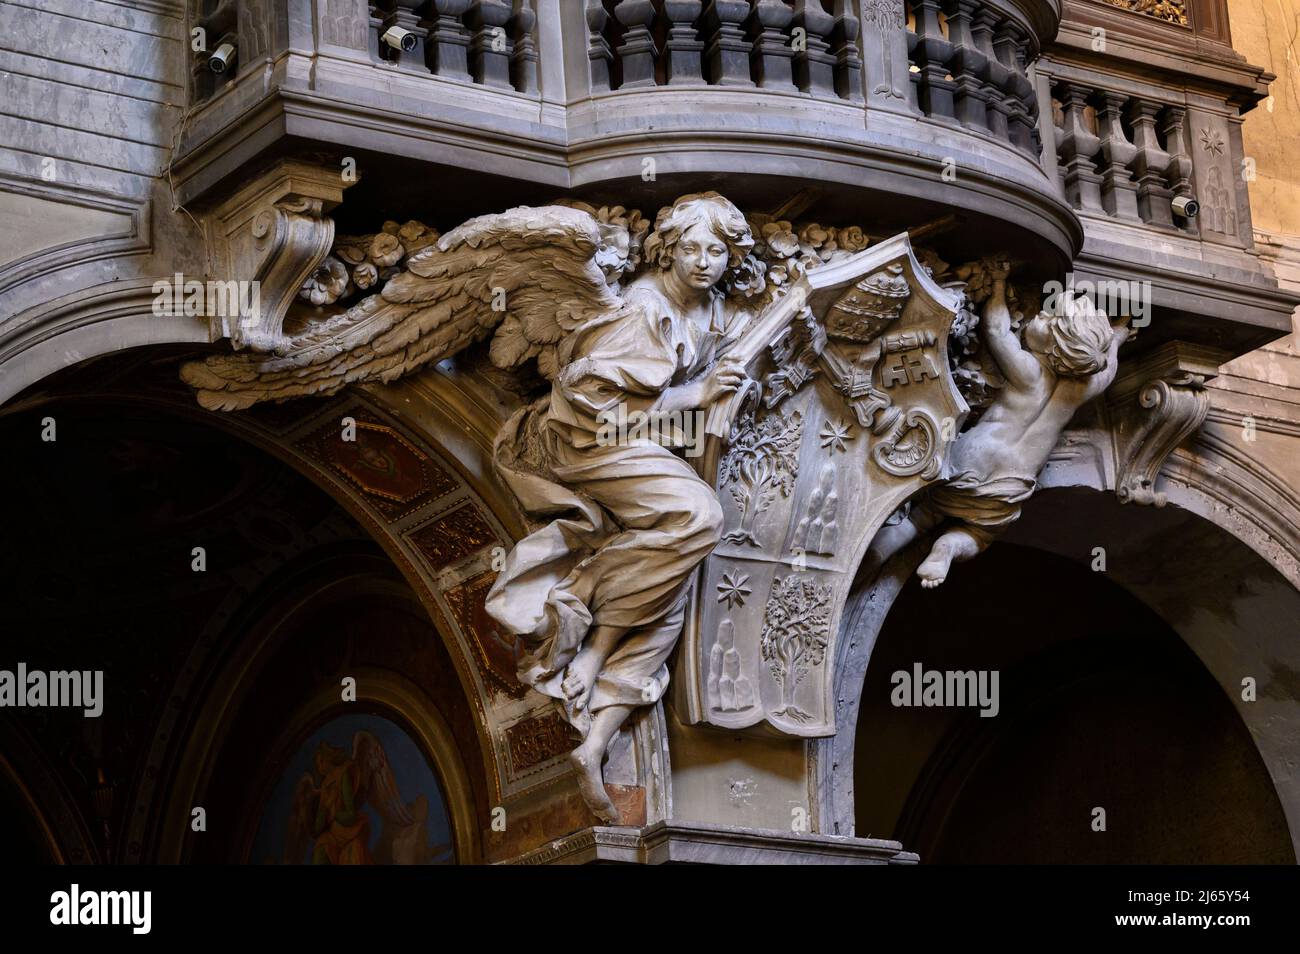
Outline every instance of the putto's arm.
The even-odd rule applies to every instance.
[[[1006,298],[1006,278],[1004,274],[993,277],[992,291],[985,307],[983,329],[985,342],[1003,374],[1014,387],[1021,388],[1030,386],[1042,373],[1041,365],[1033,356],[1023,349],[1015,334],[1011,330],[1011,317]]]
[[[1126,323],[1113,328],[1111,341],[1107,355],[1107,365],[1106,369],[1092,376],[1088,381],[1084,401],[1090,400],[1104,392],[1114,380],[1118,372],[1118,351],[1120,347],[1132,334],[1131,329]]]

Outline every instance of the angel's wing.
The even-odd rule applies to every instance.
[[[386,383],[430,362],[441,360],[484,338],[500,326],[491,347],[492,362],[506,369],[538,356],[540,371],[550,378],[555,372],[555,346],[569,333],[589,321],[621,309],[622,303],[593,257],[601,246],[600,224],[587,212],[558,206],[524,207],[472,219],[407,259],[407,270],[391,278],[380,293],[290,339],[275,355],[245,353],[212,357],[183,365],[180,377],[197,390],[200,403],[209,409],[234,410],[263,401],[332,394],[351,382],[378,379]]]
[[[370,804],[386,822],[399,826],[411,825],[416,821],[403,801],[398,790],[394,776],[381,743],[371,732],[359,731],[353,737],[353,758],[360,770],[360,780],[354,803],[359,807],[364,804]]]

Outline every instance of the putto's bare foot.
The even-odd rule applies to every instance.
[[[580,746],[570,753],[569,760],[576,770],[579,789],[586,803],[594,815],[607,824],[617,824],[620,820],[620,814],[609,797],[604,785],[601,769],[601,757]]]
[[[565,673],[561,686],[565,695],[573,704],[574,710],[580,710],[586,707],[603,661],[599,654],[589,647],[581,650],[565,669]]]
[[[918,568],[916,572],[921,581],[922,587],[928,589],[937,587],[945,580],[951,566],[954,554],[951,546],[942,540],[933,546],[928,557]]]

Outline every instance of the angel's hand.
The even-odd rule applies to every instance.
[[[744,361],[737,356],[732,355],[722,357],[710,374],[706,403],[711,404],[726,394],[741,389],[749,380]]]

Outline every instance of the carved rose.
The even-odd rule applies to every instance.
[[[405,254],[405,250],[397,237],[385,231],[374,236],[369,249],[369,257],[375,265],[382,268],[397,265]]]
[[[378,279],[379,275],[377,267],[373,264],[369,262],[364,262],[353,268],[352,278],[357,288],[364,290],[372,287]]]
[[[741,262],[734,273],[731,285],[731,289],[746,298],[751,298],[761,294],[766,290],[767,282],[765,277],[767,269],[765,263],[753,255],[748,255]]]
[[[436,242],[441,235],[438,231],[430,228],[417,220],[410,220],[399,229],[398,237],[408,256],[409,255]]]
[[[836,240],[840,248],[848,252],[855,253],[863,250],[868,247],[869,241],[862,229],[856,225],[838,229]]]
[[[341,260],[331,255],[326,258],[306,282],[300,292],[300,296],[308,300],[315,306],[333,304],[346,292],[349,282],[347,267]]]
[[[762,237],[771,253],[778,258],[788,258],[800,252],[799,241],[793,230],[791,223],[787,221],[766,223],[762,228]]]

